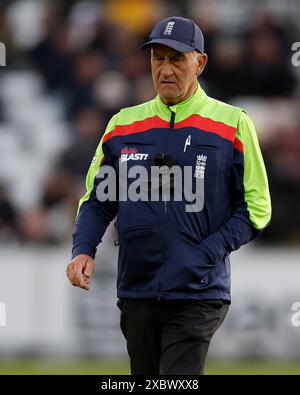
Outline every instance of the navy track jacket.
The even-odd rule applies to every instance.
[[[116,226],[119,237],[117,296],[121,298],[192,299],[221,299],[230,302],[230,253],[254,239],[269,223],[271,216],[271,205],[266,172],[254,126],[248,115],[241,109],[208,97],[199,84],[193,96],[177,105],[169,106],[162,103],[159,97],[140,105],[123,109],[111,119],[101,140],[87,175],[87,192],[80,201],[73,238],[72,258],[82,253],[93,257],[107,227],[116,216]],[[106,165],[112,166],[118,174],[122,162],[126,161],[127,166],[141,165],[150,169],[157,154],[170,154],[180,167],[191,166],[193,188],[198,177],[203,184],[203,203],[200,211],[186,212],[186,200],[134,201],[98,201],[97,188],[104,178],[98,177],[99,171]]]

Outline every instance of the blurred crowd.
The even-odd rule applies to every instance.
[[[32,0],[0,1],[0,41],[7,45],[6,67],[0,67],[0,243],[18,242],[56,245],[70,241],[78,200],[84,192],[86,173],[98,143],[108,121],[120,108],[137,104],[152,98],[154,94],[151,77],[149,52],[139,49],[156,21],[171,15],[181,15],[194,19],[203,30],[209,61],[200,82],[209,95],[244,108],[255,122],[268,173],[273,207],[272,224],[258,240],[262,243],[300,244],[300,136],[299,98],[300,94],[300,68],[292,67],[292,42],[300,41],[298,1],[270,1],[267,8],[258,1],[206,0],[165,1],[159,0],[134,0],[38,1]],[[11,145],[16,153],[8,152]]]

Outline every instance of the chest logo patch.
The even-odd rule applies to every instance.
[[[191,135],[189,135],[186,140],[184,145],[184,149],[183,152],[187,152],[186,151],[187,146],[191,144]]]
[[[207,157],[206,155],[200,154],[202,155],[197,155],[196,165],[195,168],[194,177],[197,178],[204,179],[206,165]]]
[[[138,150],[135,148],[128,148],[126,147],[121,149],[121,158],[120,156],[121,162],[132,160],[146,160],[148,156],[148,154],[142,153],[138,153]]]

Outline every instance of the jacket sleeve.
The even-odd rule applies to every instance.
[[[101,139],[87,174],[86,181],[86,193],[81,199],[78,207],[75,226],[75,230],[73,235],[72,259],[81,254],[86,254],[94,258],[98,244],[100,243],[107,227],[112,219],[116,216],[118,208],[117,201],[108,200],[106,201],[99,201],[97,198],[97,187],[101,179],[97,176],[101,167],[105,165],[113,166],[113,161],[111,148],[107,136],[115,127],[118,114],[111,118]]]
[[[243,111],[239,119],[234,146],[232,172],[231,177],[232,181],[231,190],[234,210],[232,215],[222,224],[218,230],[210,235],[202,241],[201,245],[213,264],[239,248],[252,240],[269,224],[271,217],[271,202],[266,171],[254,125],[249,116]]]

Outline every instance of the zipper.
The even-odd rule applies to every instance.
[[[167,224],[168,208],[166,198],[167,197],[163,196],[164,206],[164,234],[165,244],[167,247]],[[171,110],[170,127],[170,131],[168,139],[167,149],[166,153],[169,153],[169,149],[172,132],[174,128],[175,118],[175,114],[176,113]],[[157,300],[160,301],[162,298],[160,291],[162,284],[163,279],[162,277],[163,273],[163,269],[162,272],[160,276],[158,292]],[[165,249],[165,255],[164,259],[165,261],[164,265],[165,267],[166,263],[168,256],[168,251],[166,247]]]
[[[170,111],[171,111],[170,127],[170,129],[173,129],[174,128],[175,118],[175,111],[174,113],[171,109]],[[170,137],[169,135],[168,147],[169,149]]]

